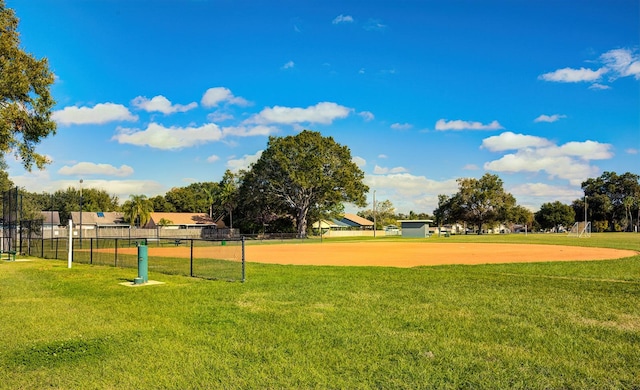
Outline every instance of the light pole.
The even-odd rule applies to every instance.
[[[585,225],[584,229],[586,230],[587,224],[587,195],[585,195],[584,200],[584,221]]]
[[[373,212],[374,224],[373,229],[374,229],[373,233],[374,239],[376,236],[376,231],[377,227],[376,220],[376,190],[374,190],[373,193]]]
[[[82,246],[82,214],[83,202],[82,187],[83,179],[79,179],[80,187],[80,208],[79,223],[80,227],[79,236],[79,242],[81,248]]]

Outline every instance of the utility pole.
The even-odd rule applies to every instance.
[[[82,227],[83,229],[82,222],[82,214],[83,202],[83,198],[82,189],[83,179],[79,179],[80,187],[80,209],[79,222],[80,226],[79,235],[79,245],[81,249],[82,247]]]
[[[376,236],[376,231],[377,227],[376,220],[376,190],[374,190],[373,195],[373,209],[374,227],[373,225],[374,230],[373,235],[375,239]]]

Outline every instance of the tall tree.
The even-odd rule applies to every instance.
[[[125,202],[122,207],[125,219],[128,223],[137,227],[141,227],[147,224],[150,219],[150,214],[153,212],[152,203],[145,195],[130,195],[130,199]]]
[[[318,132],[305,130],[294,136],[280,137],[270,137],[267,147],[257,162],[253,164],[249,173],[245,176],[245,180],[252,180],[245,185],[257,194],[268,194],[264,199],[272,199],[278,203],[278,209],[289,214],[295,219],[298,237],[306,236],[308,216],[335,209],[339,203],[350,202],[363,208],[366,204],[365,195],[369,188],[363,183],[364,174],[352,160],[351,153],[348,147],[339,144],[331,137],[324,137]]]
[[[509,212],[508,220],[514,223],[526,225],[530,232],[533,225],[534,219],[534,213],[522,206],[518,205],[513,207]]]
[[[627,172],[621,175],[614,172],[604,172],[599,178],[590,178],[581,184],[587,198],[587,207],[594,215],[593,220],[600,221],[606,220],[610,230],[620,230],[627,226],[629,213],[640,213],[640,175]],[[632,198],[633,200],[625,203],[625,198]]]
[[[542,204],[540,210],[535,213],[535,219],[543,229],[553,229],[558,233],[560,226],[564,226],[566,228],[572,226],[575,221],[575,210],[570,206],[557,201],[556,202]]]
[[[233,228],[233,211],[236,207],[238,203],[239,189],[238,176],[233,174],[230,170],[226,170],[223,177],[218,186],[218,200],[220,204],[229,216],[230,222],[230,228]]]
[[[56,125],[51,118],[51,110],[55,103],[50,94],[49,88],[54,81],[54,75],[49,69],[46,58],[38,60],[20,48],[19,34],[17,30],[18,20],[13,10],[6,7],[4,0],[0,0],[0,159],[4,159],[7,154],[12,153],[20,157],[25,168],[30,171],[34,163],[40,170],[48,162],[46,157],[36,152],[35,147],[44,138],[55,133]]]
[[[500,222],[506,222],[509,218],[509,213],[516,203],[515,198],[503,189],[503,182],[498,176],[486,173],[480,179],[470,178],[462,178],[457,180],[459,189],[458,192],[449,198],[445,197],[438,197],[441,204],[436,211],[436,215],[446,219],[450,222],[462,220],[474,224],[478,227],[478,232],[481,233],[484,225],[487,224],[491,225]]]
[[[376,229],[389,225],[394,225],[397,221],[395,213],[395,208],[390,200],[384,200],[376,203],[375,208],[373,204],[372,207],[373,208],[358,212],[358,215],[371,221],[375,220],[376,224]],[[375,212],[375,218],[373,217]]]

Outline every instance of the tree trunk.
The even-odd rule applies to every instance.
[[[305,238],[306,236],[307,222],[307,210],[303,208],[300,208],[296,217],[297,230],[297,234],[298,238]]]

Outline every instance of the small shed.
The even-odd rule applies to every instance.
[[[431,220],[426,219],[424,220],[403,220],[399,221],[401,226],[401,232],[402,237],[413,238],[425,238],[430,236],[429,229],[429,224],[434,222]]]

